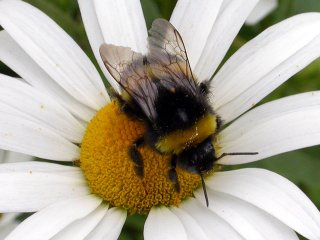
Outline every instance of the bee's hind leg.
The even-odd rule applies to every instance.
[[[140,147],[145,144],[144,138],[138,138],[133,144],[129,150],[129,154],[131,158],[135,165],[135,171],[138,176],[143,177],[144,175],[143,164],[142,157],[138,149]]]
[[[177,159],[176,155],[172,155],[172,157],[170,163],[169,178],[174,185],[176,192],[180,193],[180,187],[177,174],[176,169],[177,163]]]

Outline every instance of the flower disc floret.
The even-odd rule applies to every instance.
[[[138,176],[134,169],[134,164],[128,153],[129,149],[136,140],[144,135],[144,127],[143,122],[133,119],[120,111],[117,101],[113,101],[100,110],[88,125],[81,147],[81,151],[80,166],[84,173],[92,192],[99,196],[113,206],[121,207],[126,209],[131,213],[147,213],[153,206],[162,205],[168,206],[177,205],[185,198],[192,195],[193,191],[198,187],[201,182],[199,176],[177,168],[177,172],[180,185],[180,193],[176,192],[173,184],[168,178],[168,173],[170,166],[170,156],[160,155],[148,146],[144,146],[139,148],[144,164],[144,177]]]

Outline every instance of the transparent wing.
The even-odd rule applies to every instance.
[[[130,48],[117,46],[110,44],[103,44],[100,48],[100,54],[104,63],[106,67],[110,73],[121,86],[129,95],[140,107],[148,118],[152,120],[156,118],[156,112],[154,108],[154,102],[157,96],[157,89],[154,83],[148,75],[146,60],[142,54],[132,51]]]
[[[146,57],[139,53],[134,52],[130,48],[117,46],[110,44],[103,44],[100,48],[100,52],[103,62],[110,73],[121,86],[138,105],[148,118],[152,121],[157,118],[157,113],[155,105],[158,95],[159,88],[164,88],[174,93],[176,89],[181,88],[196,96],[198,87],[196,82],[192,74],[184,44],[180,35],[176,29],[167,21],[163,19],[158,19],[153,22],[148,39],[149,47],[149,52]]]
[[[157,79],[161,79],[162,84],[166,86],[169,89],[174,89],[177,87],[182,87],[190,91],[191,93],[196,94],[197,84],[192,74],[185,47],[182,39],[178,31],[174,27],[173,25],[166,20],[162,19],[155,19],[149,32],[150,35],[148,39],[149,47],[149,52],[147,58],[153,73]]]

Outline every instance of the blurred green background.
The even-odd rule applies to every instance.
[[[320,209],[320,146],[310,148],[283,154],[251,164],[246,164],[239,167],[260,167],[272,170],[288,178],[300,187]],[[56,21],[65,31],[69,33],[88,55],[92,60],[96,64],[87,39],[76,0],[25,0],[43,11]],[[254,26],[244,26],[235,40],[227,56],[229,56],[244,44],[268,27],[284,19],[299,13],[314,11],[320,12],[320,0],[281,0],[276,10],[258,24]],[[298,93],[320,89],[320,60],[317,60],[284,84],[267,97],[263,102]],[[170,15],[175,4],[175,0],[141,0],[146,20],[149,27],[154,19],[160,17],[169,19]],[[125,225],[124,230],[120,237],[121,240],[142,239],[143,225],[145,220],[145,216],[130,216]],[[0,63],[0,72],[10,75],[15,75],[12,71]]]

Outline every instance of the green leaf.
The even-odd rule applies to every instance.
[[[169,19],[174,8],[176,4],[177,0],[154,0],[154,1],[158,6],[160,10],[161,16],[162,18]]]
[[[132,215],[128,216],[123,229],[119,238],[119,240],[133,240],[131,239],[138,240],[143,240],[143,230],[146,217],[145,215],[141,215],[135,214],[136,215]]]
[[[161,15],[160,10],[158,6],[154,1],[146,0],[141,0],[141,2],[145,18],[147,27],[148,29],[150,28],[153,21],[154,20],[157,18],[159,18]]]
[[[318,0],[302,0],[304,1],[298,0],[294,0],[293,3],[293,14],[296,14],[306,12],[320,12],[320,1]]]

